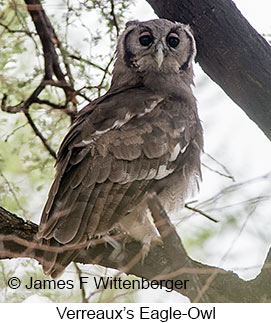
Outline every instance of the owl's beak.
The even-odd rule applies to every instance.
[[[162,43],[160,42],[159,41],[156,47],[155,58],[155,59],[158,65],[158,68],[160,68],[163,62],[164,58],[164,54],[163,50],[164,48]]]

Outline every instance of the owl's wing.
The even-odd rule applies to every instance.
[[[61,243],[76,243],[108,230],[112,227],[127,206],[131,207],[138,203],[152,182],[164,178],[173,172],[178,164],[178,160],[185,152],[192,138],[193,118],[189,121],[190,108],[175,102],[176,108],[167,110],[167,105],[173,103],[151,93],[143,88],[134,88],[118,94],[109,95],[88,107],[82,110],[63,142],[58,155],[56,178],[51,188],[48,199],[43,212],[38,237],[48,239],[54,238]],[[180,110],[184,110],[184,117],[180,119]]]

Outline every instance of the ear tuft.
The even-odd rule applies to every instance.
[[[125,26],[125,28],[128,28],[129,27],[138,25],[140,22],[139,20],[130,20],[132,21],[128,21]]]

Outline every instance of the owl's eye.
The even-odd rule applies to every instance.
[[[174,35],[170,34],[167,38],[167,42],[170,47],[175,48],[177,47],[180,41],[179,42],[179,38]]]
[[[150,45],[153,41],[153,37],[148,33],[141,35],[141,37],[139,37],[139,41],[141,45],[146,47]]]

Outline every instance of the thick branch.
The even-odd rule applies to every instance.
[[[191,26],[196,39],[198,52],[197,59],[203,69],[246,113],[262,130],[270,140],[271,138],[271,111],[270,107],[271,97],[271,49],[269,44],[256,32],[242,15],[231,0],[171,0],[167,1],[161,0],[147,0],[159,17],[182,22]]]
[[[25,0],[27,7],[29,13],[36,28],[38,34],[41,41],[44,55],[45,65],[45,79],[52,79],[54,73],[57,77],[57,78],[65,83],[65,79],[64,75],[59,67],[58,56],[55,49],[55,45],[59,42],[52,26],[39,0]]]
[[[245,281],[241,279],[235,274],[229,271],[199,263],[191,259],[184,250],[180,239],[177,235],[166,214],[162,216],[164,222],[160,229],[162,234],[164,245],[153,247],[142,265],[140,261],[134,261],[141,252],[141,248],[140,244],[134,241],[126,244],[126,257],[124,266],[115,263],[109,258],[112,252],[112,248],[103,244],[99,244],[83,251],[75,261],[87,264],[98,264],[107,267],[123,270],[128,274],[132,274],[148,279],[175,280],[173,281],[189,279],[188,289],[175,290],[190,298],[193,302],[266,302],[271,300],[271,291],[269,285],[265,282],[270,281],[271,271],[271,249],[260,274],[256,279],[249,281]],[[41,257],[41,247],[35,242],[34,237],[38,228],[36,224],[22,219],[0,207],[0,259],[22,257],[26,257],[38,259]],[[159,206],[154,205],[152,211],[155,212],[155,208],[159,210]],[[162,232],[168,232],[164,237]]]

